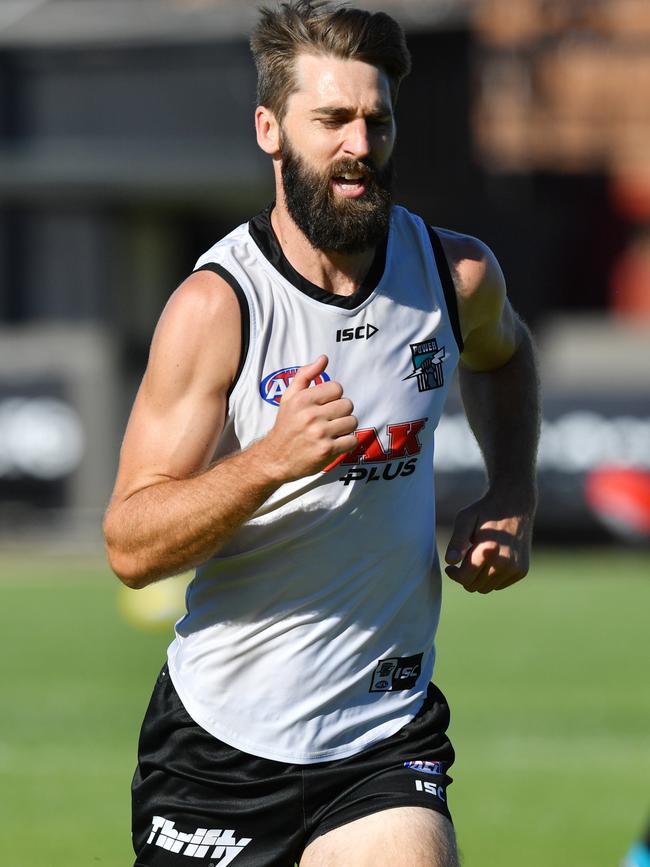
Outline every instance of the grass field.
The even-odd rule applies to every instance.
[[[650,558],[641,552],[592,552],[538,552],[533,571],[526,582],[498,595],[471,595],[447,581],[436,679],[452,704],[452,738],[458,752],[450,798],[466,867],[614,867],[650,812],[650,684],[649,669]],[[0,557],[2,637],[0,735],[0,863],[6,867],[128,867],[132,863],[129,838],[129,788],[140,721],[168,640],[168,636],[139,632],[120,619],[116,604],[117,584],[99,559],[10,555]]]

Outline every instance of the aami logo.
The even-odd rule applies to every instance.
[[[425,773],[440,776],[444,774],[444,763],[440,761],[416,760],[412,760],[404,762],[404,767],[420,773]]]
[[[259,387],[260,395],[266,402],[274,406],[278,406],[286,390],[294,378],[301,365],[294,365],[276,371],[266,376],[261,382]],[[325,372],[313,379],[313,384],[319,384],[330,380],[330,376]]]
[[[357,446],[331,463],[325,470],[329,471],[340,465],[351,467],[345,475],[339,478],[346,486],[352,482],[363,480],[367,483],[371,481],[383,479],[389,481],[395,478],[411,475],[415,470],[415,465],[422,448],[418,435],[425,428],[428,418],[389,424],[386,428],[388,439],[387,445],[383,444],[376,428],[362,428],[355,431]],[[368,469],[360,464],[379,464]]]

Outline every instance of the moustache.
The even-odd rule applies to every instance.
[[[330,177],[335,178],[347,173],[360,174],[367,178],[373,178],[379,174],[378,168],[371,161],[365,162],[354,160],[344,160],[333,165],[330,171]]]

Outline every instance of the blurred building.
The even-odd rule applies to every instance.
[[[618,306],[611,280],[613,264],[631,235],[650,220],[650,4],[642,0],[535,0],[483,0],[474,6],[473,21],[477,47],[476,71],[477,91],[473,106],[474,142],[480,161],[492,173],[544,178],[545,196],[561,185],[564,207],[556,213],[563,236],[589,251],[588,273],[582,272],[582,279],[565,261],[563,271],[574,272],[573,288],[559,305],[586,307],[593,300]],[[647,302],[638,296],[639,310],[647,310]],[[622,309],[634,306],[628,293]],[[650,296],[650,285],[645,277],[645,293]],[[584,269],[586,256],[581,256],[578,265]]]
[[[255,76],[246,41],[259,4],[215,0],[6,0],[0,4],[0,452],[0,527],[28,514],[57,515],[69,505],[95,521],[110,491],[118,443],[156,319],[168,295],[191,270],[198,255],[225,232],[264,206],[272,196],[272,172],[253,140]],[[608,310],[619,308],[634,318],[650,287],[643,288],[643,228],[650,215],[650,102],[647,98],[650,73],[650,8],[644,0],[359,0],[358,6],[388,10],[406,27],[413,56],[413,75],[402,87],[398,109],[397,188],[399,200],[434,223],[481,236],[495,249],[506,272],[515,306],[541,331],[549,319],[569,313],[592,317],[587,346],[600,342]],[[35,418],[33,401],[45,401],[60,414],[70,408],[81,431],[76,462],[64,451],[50,463],[63,469],[55,479],[31,475],[24,418]],[[619,360],[629,391],[637,391],[638,365]],[[63,434],[33,438],[33,451],[67,440]],[[463,493],[450,464],[449,490]],[[561,327],[553,332],[572,342]],[[593,365],[584,375],[594,381]]]

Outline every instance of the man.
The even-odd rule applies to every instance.
[[[390,204],[390,164],[395,136],[394,108],[399,83],[410,68],[403,32],[389,16],[301,0],[264,12],[251,42],[258,69],[257,141],[273,160],[276,203],[215,245],[170,299],[153,337],[149,362],[126,432],[115,490],[104,524],[111,567],[134,589],[191,567],[199,567],[143,725],[133,789],[134,841],[138,865],[185,865],[189,856],[214,864],[252,865],[453,867],[459,862],[445,794],[454,753],[446,734],[449,714],[444,697],[431,683],[441,584],[434,539],[433,434],[455,364],[461,354],[461,387],[469,419],[485,455],[489,484],[484,496],[458,516],[447,555],[447,574],[475,593],[507,587],[526,575],[535,498],[534,461],[538,419],[536,378],[529,335],[506,301],[503,277],[493,254],[476,239],[427,227],[420,218]]]

